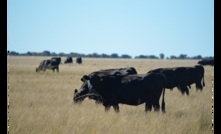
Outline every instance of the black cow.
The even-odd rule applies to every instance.
[[[197,65],[193,67],[183,67],[165,68],[160,68],[152,70],[151,70],[147,73],[160,73],[164,74],[167,79],[167,83],[166,88],[171,89],[171,90],[175,87],[176,87],[183,93],[181,94],[187,93],[185,94],[189,95],[189,91],[188,87],[191,88],[191,84],[193,84],[195,83],[197,91],[198,89],[202,90],[205,85],[204,78],[204,70],[203,66],[199,65]]]
[[[64,62],[65,64],[68,63],[73,63],[72,57],[69,56],[69,58],[68,56]]]
[[[96,96],[94,95],[100,96],[101,99],[102,97],[102,103],[104,106],[106,111],[110,109],[111,106],[113,106],[115,112],[119,112],[119,103],[124,104],[132,105],[135,106],[139,105],[143,103],[146,103],[145,108],[145,112],[150,111],[152,110],[152,106],[154,107],[154,111],[159,111],[160,107],[159,100],[162,93],[163,91],[162,104],[162,111],[165,112],[165,108],[164,95],[166,83],[166,79],[164,75],[159,73],[151,73],[147,74],[143,74],[121,75],[112,75],[100,76],[96,74],[94,74],[90,76],[83,76],[83,80],[87,80],[88,86],[90,91],[96,95],[91,94],[93,95],[90,96]]]
[[[213,59],[209,60],[204,59],[200,61],[198,61],[198,64],[205,66],[203,65],[209,65],[214,66],[214,60]]]
[[[45,71],[47,69],[53,70],[53,73],[56,68],[57,72],[59,72],[59,61],[57,60],[51,59],[49,60],[44,60],[40,63],[39,67],[36,68],[36,72],[43,71]]]
[[[93,76],[91,75],[95,74],[99,76],[112,75],[116,74],[114,75],[124,74],[122,75],[133,74],[137,74],[137,72],[135,68],[133,67],[130,67],[126,68],[122,68],[108,69],[96,71],[89,74],[88,76]],[[75,90],[73,99],[75,103],[80,102],[82,102],[87,96],[88,93],[89,95],[88,81],[82,78],[81,77],[81,81],[83,81],[83,83],[79,90],[79,92],[76,88]],[[98,96],[89,96],[89,99],[93,99],[97,102],[95,103],[99,103],[101,102],[101,98]]]
[[[82,58],[81,57],[77,57],[76,59],[76,63],[81,64],[82,64]]]

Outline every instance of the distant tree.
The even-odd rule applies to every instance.
[[[57,55],[60,56],[66,56],[66,54],[62,52],[61,52]]]
[[[172,56],[171,54],[170,59],[177,59],[177,57],[173,55]]]
[[[57,56],[57,53],[53,52],[51,52],[51,56]]]
[[[15,55],[13,56],[17,55],[15,56],[19,55],[19,53],[14,51],[8,51],[9,56],[10,55]]]
[[[70,56],[75,57],[76,57],[80,54],[73,52],[72,53],[71,51]]]
[[[198,55],[191,58],[192,59],[202,59],[202,56],[200,55]]]
[[[144,55],[140,55],[140,58],[148,58],[148,56]]]
[[[93,53],[92,56],[93,57],[97,58],[102,56],[98,55],[100,54],[94,53]]]
[[[104,58],[109,58],[110,56],[106,54],[102,54],[100,55]]]
[[[32,54],[32,56],[39,56],[41,54],[37,52],[31,52]]]
[[[148,58],[151,59],[159,59],[157,56],[153,55],[149,55]]]
[[[32,54],[32,53],[28,51],[26,54],[27,56],[31,56]]]
[[[86,55],[84,54],[79,54],[75,57],[86,57]]]
[[[112,55],[111,53],[111,58],[118,58],[119,57],[117,53],[113,53]]]
[[[160,53],[160,59],[164,59],[164,54],[162,53]]]
[[[131,58],[131,56],[126,54],[124,54],[120,57],[125,58]]]
[[[42,52],[42,55],[45,56],[51,56],[50,51],[45,50],[45,51]]]
[[[201,55],[197,55],[196,58],[198,59],[202,59],[202,56]]]
[[[179,59],[187,59],[187,55],[185,54],[180,54]]]
[[[91,54],[87,54],[86,57],[93,57],[93,55]]]
[[[147,56],[143,55],[138,55],[140,56],[135,56],[135,58],[149,58]]]

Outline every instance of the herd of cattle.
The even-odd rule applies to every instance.
[[[53,57],[50,59],[44,60],[40,62],[40,65],[36,68],[36,72],[43,71],[47,70],[45,69],[53,70],[53,73],[56,68],[57,72],[59,72],[59,65],[61,62],[61,57]],[[73,61],[72,57],[67,57],[65,61],[64,60],[64,64],[71,63],[73,63]],[[76,59],[76,63],[81,64],[82,64],[82,59],[81,57],[77,57]]]
[[[138,105],[145,103],[145,112],[151,111],[153,106],[155,112],[160,110],[160,105],[159,101],[162,94],[162,101],[161,108],[162,112],[165,112],[165,103],[164,99],[165,89],[169,89],[171,90],[176,87],[183,94],[189,95],[189,90],[192,84],[195,84],[196,90],[202,90],[205,85],[204,78],[204,67],[202,66],[209,65],[214,66],[214,60],[202,60],[197,63],[200,64],[190,67],[183,67],[163,68],[159,68],[151,70],[144,74],[137,74],[135,67],[123,68],[118,68],[101,70],[93,72],[88,75],[84,75],[81,79],[83,83],[79,90],[75,89],[73,99],[74,103],[78,103],[83,101],[87,97],[91,99],[95,100],[96,103],[102,103],[105,108],[105,111],[109,110],[112,105],[115,112],[119,112],[119,103],[124,104],[137,106]],[[40,64],[36,69],[36,72],[43,71],[47,69],[55,70],[56,69],[59,73],[59,65],[61,62],[61,57],[53,57],[47,60],[43,60]],[[73,63],[72,57],[68,57],[63,63]],[[82,62],[81,56],[76,58],[76,63],[81,64]]]
[[[182,67],[164,68],[160,68],[148,71],[146,74],[137,74],[135,67],[124,68],[120,68],[101,70],[93,72],[88,75],[84,75],[81,79],[83,83],[79,90],[75,89],[73,99],[74,103],[78,103],[83,101],[87,97],[91,99],[95,100],[96,103],[102,103],[105,108],[105,111],[109,110],[112,105],[115,112],[119,112],[119,103],[122,104],[132,105],[136,106],[145,103],[145,112],[151,111],[153,106],[155,112],[160,110],[160,105],[159,101],[162,94],[162,101],[161,108],[162,112],[165,112],[165,103],[164,99],[165,89],[169,89],[172,90],[175,86],[183,94],[189,95],[189,90],[192,84],[195,84],[197,90],[202,90],[205,85],[204,78],[204,65],[209,65],[214,66],[214,61],[208,60],[209,61],[203,60],[197,63],[201,65],[196,65],[192,67]]]

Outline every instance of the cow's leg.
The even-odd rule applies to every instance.
[[[153,102],[154,111],[157,112],[160,110],[160,106],[159,102],[155,102],[154,104]]]
[[[153,103],[154,111],[157,112],[160,110],[160,105],[159,100],[160,102],[160,98],[162,95],[162,111],[165,112],[165,103],[164,99],[165,93],[165,88],[162,87],[164,86],[160,87],[159,87],[158,91],[155,96],[153,100]]]
[[[187,86],[188,85],[182,85],[178,87],[178,88],[184,96],[185,92],[188,96],[189,94],[189,90]]]
[[[147,102],[146,100],[145,108],[145,112],[151,111],[152,109],[152,103],[149,99]]]
[[[110,106],[105,106],[105,112],[109,111],[110,110]]]
[[[202,82],[196,82],[196,89],[199,90],[199,89],[202,90],[203,88],[202,84],[200,83]]]
[[[152,106],[153,106],[155,112],[158,112],[160,109],[159,99],[161,95],[159,92],[159,96],[158,94],[153,100]]]
[[[189,90],[187,86],[183,85],[182,87],[181,85],[181,90],[185,91],[183,92],[186,93],[188,96],[189,94]]]
[[[189,95],[189,90],[186,86],[186,94]]]
[[[181,86],[177,86],[178,90],[183,94],[181,95],[184,95],[184,91],[183,91]]]
[[[106,104],[105,103],[103,104],[105,108],[105,112],[109,111],[111,106],[112,105]]]
[[[119,105],[118,104],[114,104],[113,107],[115,112],[118,113],[119,113]]]
[[[162,97],[162,107],[161,108],[163,113],[165,113],[165,97],[164,99],[165,95],[165,88],[163,88]]]

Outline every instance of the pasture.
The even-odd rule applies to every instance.
[[[203,89],[203,91],[196,91],[195,85],[191,85],[190,94],[189,96],[183,95],[175,88],[172,90],[166,89],[165,95],[166,113],[152,111],[148,113],[144,113],[145,103],[138,106],[119,105],[120,111],[117,115],[112,108],[107,112],[104,111],[103,105],[98,105],[92,100],[86,99],[80,104],[73,104],[73,93],[75,88],[79,89],[82,84],[80,78],[84,75],[101,69],[131,67],[135,67],[138,73],[145,73],[152,69],[164,67],[193,66],[197,64],[198,60],[161,60],[139,59],[105,59],[83,58],[83,64],[75,64],[75,58],[73,58],[74,64],[59,64],[59,73],[48,70],[36,73],[35,69],[42,60],[52,58],[50,57],[20,57],[7,56],[8,76],[7,76],[9,87],[8,91],[9,113],[9,133],[12,134],[105,134],[179,134],[212,134],[212,81],[214,72],[214,68],[210,66],[204,66],[205,72],[204,77],[206,86]],[[62,61],[63,63],[66,57],[62,57]]]

